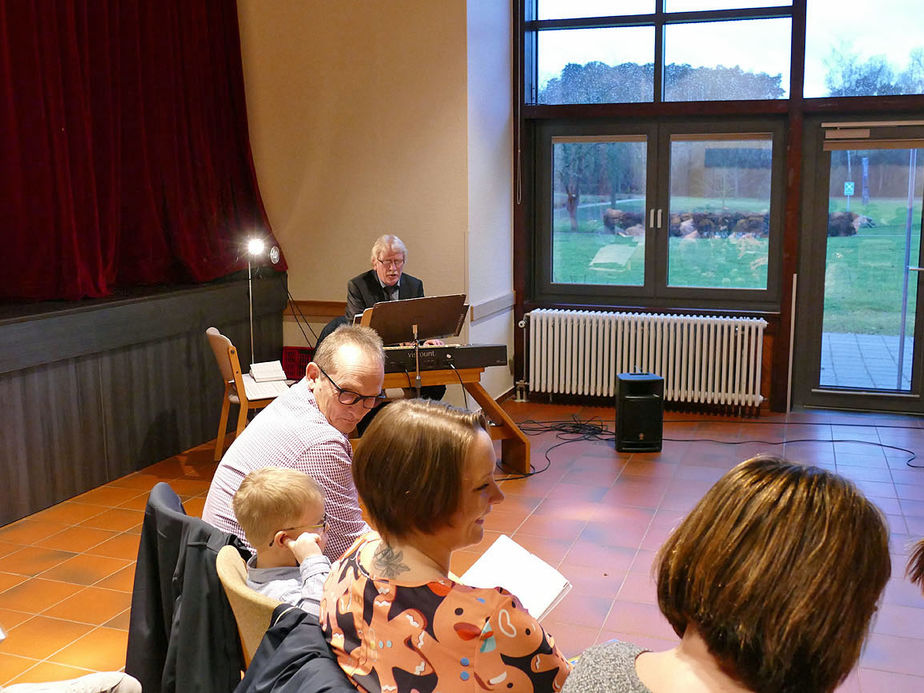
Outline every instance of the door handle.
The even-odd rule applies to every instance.
[[[649,214],[649,227],[652,229],[661,229],[662,225],[662,208],[654,209],[656,208],[651,208]],[[655,215],[657,215],[657,221],[655,221]]]
[[[914,266],[909,266],[907,267],[908,271],[920,272],[924,272],[924,267]]]

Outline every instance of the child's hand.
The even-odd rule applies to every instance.
[[[322,551],[323,546],[320,535],[308,532],[304,532],[295,539],[286,536],[283,540],[285,545],[293,554],[299,564],[308,557],[314,555],[319,555]]]

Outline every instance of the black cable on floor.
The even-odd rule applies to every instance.
[[[535,469],[531,463],[529,473],[511,473],[496,480],[501,481],[525,479],[545,472],[551,465],[550,453],[557,448],[570,443],[582,441],[615,440],[615,435],[606,428],[601,419],[595,418],[582,421],[575,415],[571,420],[559,421],[538,422],[533,420],[527,420],[517,423],[520,430],[528,435],[537,435],[543,433],[555,431],[557,438],[562,441],[549,447],[544,454],[547,463],[540,469]],[[506,472],[502,463],[498,463],[498,468]]]
[[[506,477],[500,480],[516,478],[526,478],[545,471],[551,463],[549,453],[554,449],[569,442],[604,440],[615,440],[615,433],[607,428],[602,418],[598,417],[582,420],[574,414],[570,420],[550,420],[546,421],[524,420],[518,424],[521,430],[528,435],[556,432],[556,437],[563,440],[548,449],[545,454],[547,463],[542,469],[525,474]],[[803,438],[778,441],[770,441],[749,439],[737,441],[725,441],[708,438],[662,438],[666,442],[708,442],[726,445],[758,444],[767,445],[781,445],[801,443],[850,443],[871,445],[884,449],[890,449],[906,453],[910,456],[905,462],[906,466],[915,469],[923,469],[924,465],[911,464],[918,457],[915,452],[906,448],[868,440]],[[870,424],[847,424],[824,422],[781,422],[763,421],[760,425],[841,426],[859,426],[870,428]],[[665,423],[700,423],[740,425],[740,421],[693,420],[667,420]],[[879,428],[906,428],[917,429],[917,427],[893,425],[875,426]],[[747,421],[748,425],[759,422]]]

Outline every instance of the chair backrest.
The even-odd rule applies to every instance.
[[[255,591],[246,585],[247,568],[237,549],[232,546],[225,546],[219,551],[216,564],[218,575],[226,593],[236,620],[243,650],[245,665],[249,665],[264,635],[271,624],[274,610],[281,603]]]
[[[206,331],[207,338],[215,356],[216,361],[221,371],[223,379],[227,383],[234,381],[235,377],[231,361],[229,355],[229,349],[233,348],[232,342],[217,329],[213,327],[209,327]]]

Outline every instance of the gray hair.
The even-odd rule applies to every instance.
[[[372,247],[371,254],[371,262],[373,265],[377,259],[389,249],[391,249],[401,253],[406,261],[407,257],[407,248],[400,238],[391,234],[385,234],[376,239]]]

